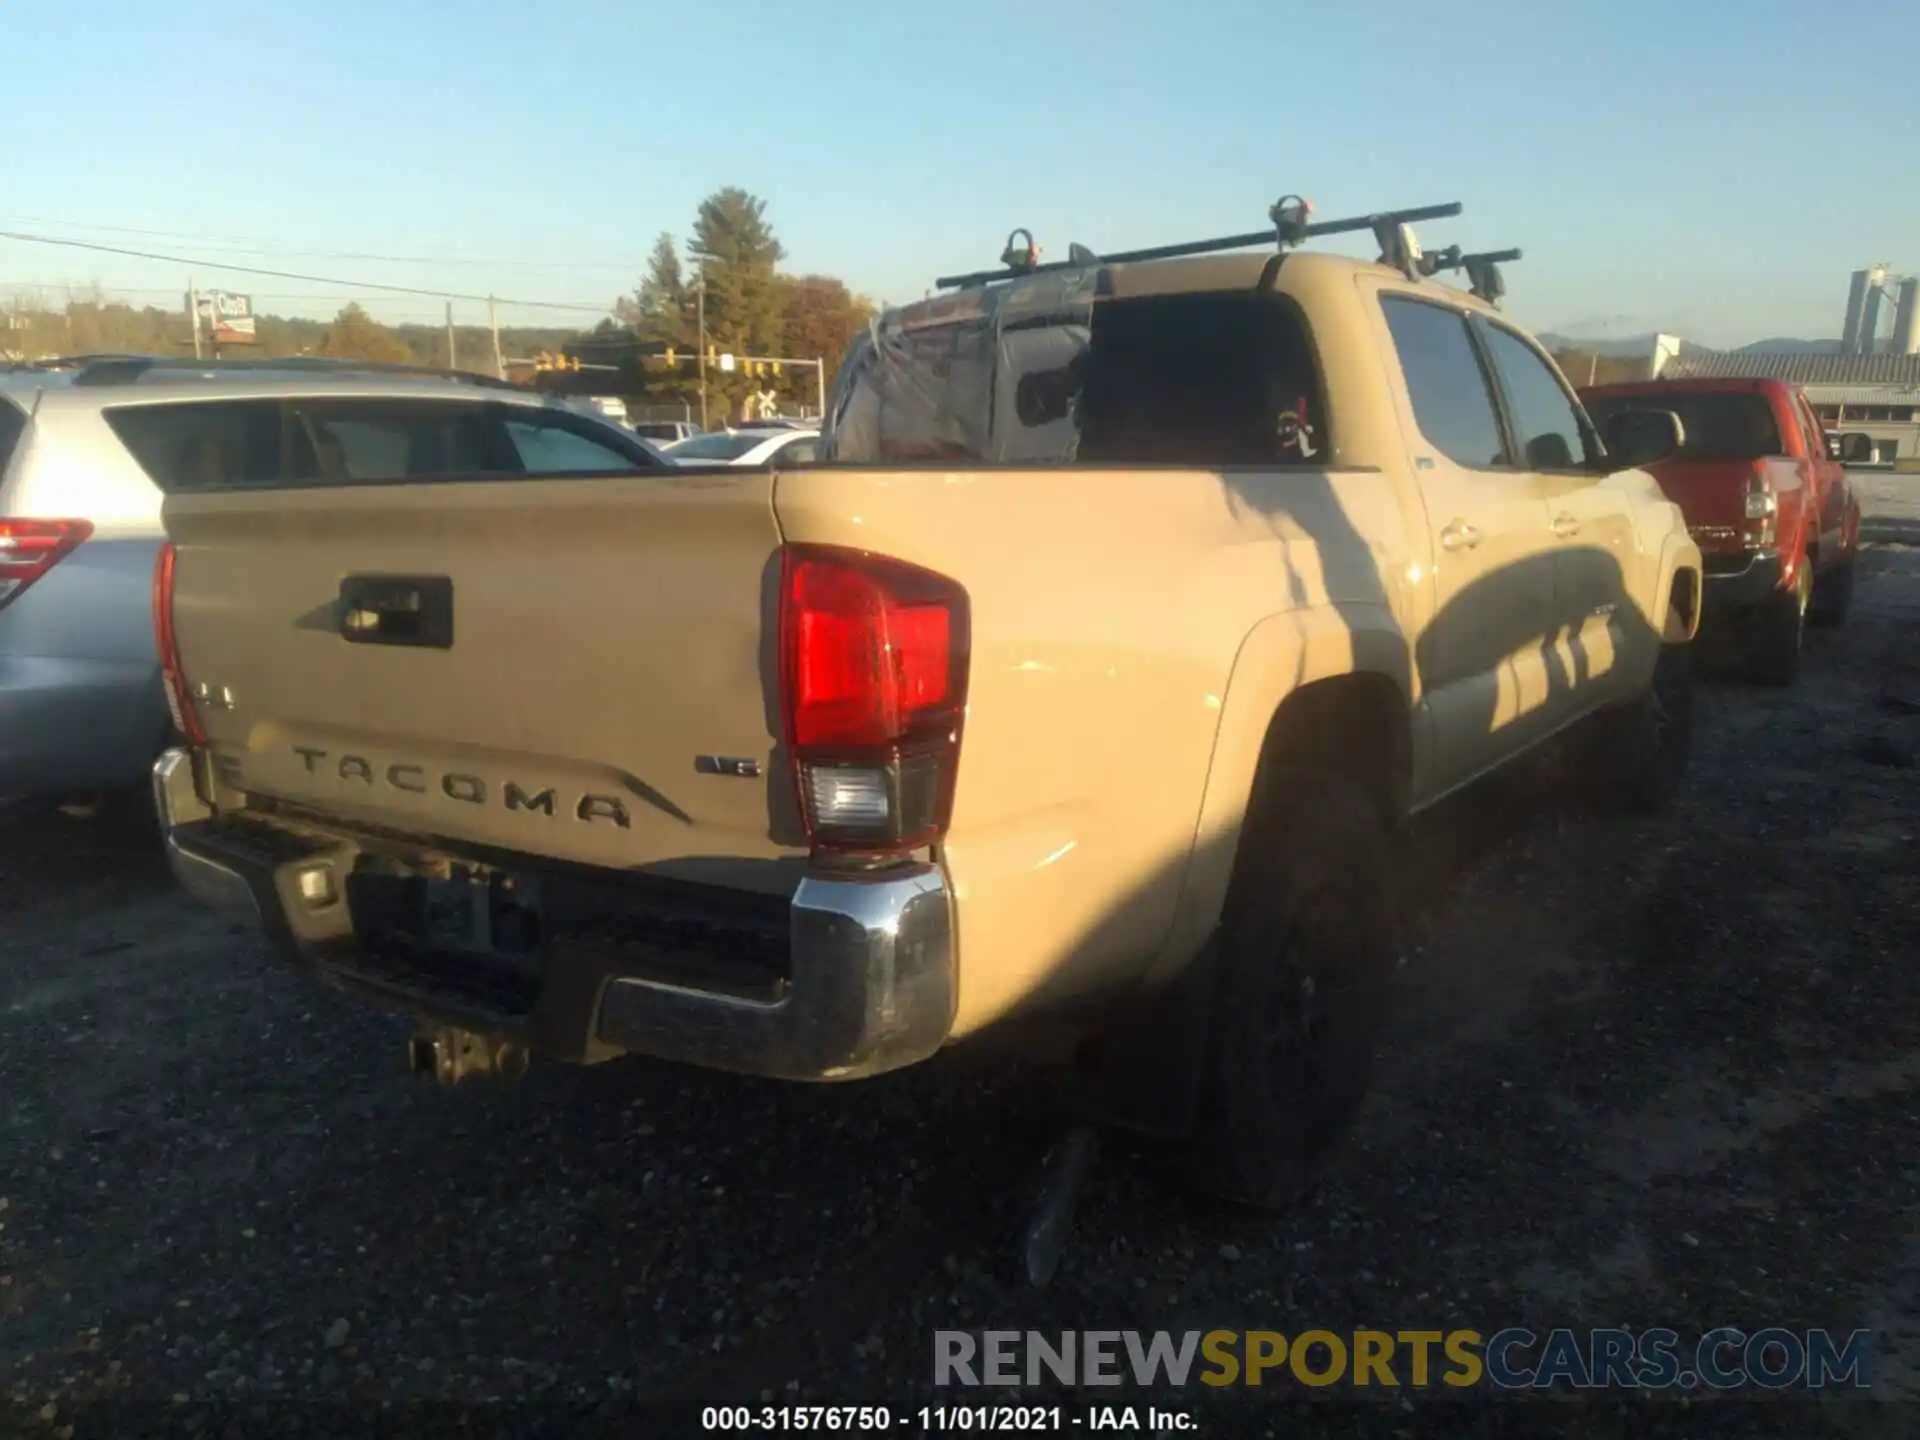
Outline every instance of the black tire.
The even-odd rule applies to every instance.
[[[1392,836],[1373,798],[1360,786],[1335,774],[1291,769],[1276,777],[1257,818],[1250,818],[1224,921],[1205,1078],[1197,1124],[1180,1154],[1188,1183],[1221,1199],[1264,1208],[1284,1207],[1304,1193],[1317,1163],[1348,1128],[1367,1090],[1395,954],[1391,898]]]
[[[1809,622],[1822,627],[1837,627],[1844,623],[1850,610],[1855,580],[1855,560],[1850,558],[1832,568],[1827,574],[1816,579],[1808,615]]]
[[[1810,563],[1803,559],[1796,573],[1796,583],[1792,589],[1775,594],[1755,610],[1748,666],[1749,677],[1758,684],[1782,687],[1794,685],[1799,674],[1805,627],[1812,591],[1812,571]]]
[[[1692,644],[1663,645],[1649,687],[1636,699],[1611,707],[1596,717],[1583,769],[1598,809],[1615,813],[1656,815],[1669,809],[1682,787],[1690,756],[1695,696],[1696,658]]]

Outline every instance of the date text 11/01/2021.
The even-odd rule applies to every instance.
[[[981,1433],[1089,1431],[1192,1433],[1198,1428],[1193,1417],[1183,1411],[1125,1404],[1105,1404],[1081,1406],[993,1405],[930,1405],[912,1409],[881,1406],[704,1406],[700,1426],[706,1432],[823,1431],[858,1434],[884,1433],[897,1427],[907,1433]]]

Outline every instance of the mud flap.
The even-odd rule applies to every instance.
[[[1177,1138],[1191,1131],[1204,1082],[1209,1024],[1218,974],[1218,933],[1213,934],[1193,961],[1168,983],[1120,1004],[1087,1063],[1077,1070],[1069,1097],[1094,1124],[1149,1135]]]

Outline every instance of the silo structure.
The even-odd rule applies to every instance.
[[[1899,285],[1893,347],[1893,353],[1905,356],[1920,354],[1920,277],[1909,276],[1902,279]]]
[[[1883,268],[1868,273],[1870,277],[1861,320],[1858,353],[1871,355],[1877,353],[1882,303],[1885,296],[1885,272]]]
[[[1852,354],[1861,352],[1860,338],[1861,326],[1869,287],[1870,271],[1863,269],[1852,273],[1841,341],[1841,353]]]

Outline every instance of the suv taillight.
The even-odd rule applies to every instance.
[[[969,674],[969,603],[964,589],[947,578],[903,562],[836,547],[793,545],[784,550],[779,616],[783,717],[808,837],[817,850],[864,855],[898,854],[942,839],[950,821]]]
[[[176,729],[191,745],[206,745],[206,737],[193,707],[180,657],[173,614],[176,550],[171,541],[161,543],[157,554],[153,590],[153,612],[156,646],[162,668],[167,699]]]
[[[0,518],[0,608],[4,608],[92,535],[93,524],[84,519]]]

